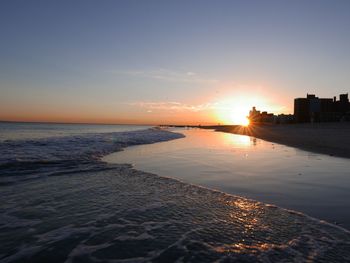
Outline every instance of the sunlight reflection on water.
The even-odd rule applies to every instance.
[[[223,140],[226,141],[229,146],[238,146],[236,145],[243,147],[248,147],[252,145],[254,140],[255,139],[248,136],[238,136],[238,137],[233,134],[225,133],[222,137]]]

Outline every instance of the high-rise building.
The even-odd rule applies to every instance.
[[[302,122],[313,122],[334,121],[338,121],[347,114],[350,110],[350,105],[348,97],[348,94],[341,94],[338,102],[335,96],[332,100],[332,98],[319,98],[312,94],[307,94],[306,98],[296,98],[294,101],[294,113],[295,121],[299,123]]]

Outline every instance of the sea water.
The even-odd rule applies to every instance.
[[[345,158],[338,158],[321,154],[313,153],[247,136],[212,131],[200,129],[178,129],[177,131],[183,133],[186,137],[182,139],[157,144],[150,146],[140,146],[130,147],[123,152],[110,155],[105,157],[105,161],[116,163],[132,163],[135,168],[160,175],[178,179],[185,182],[203,186],[229,193],[238,195],[306,213],[306,214],[338,224],[350,229],[350,160]]]
[[[1,195],[0,210],[0,262],[138,262],[152,261],[156,262],[173,261],[208,262],[216,261],[261,262],[345,262],[350,260],[350,233],[345,229],[314,219],[302,214],[240,197],[231,195],[134,169],[130,164],[109,164],[101,161],[101,157],[132,145],[147,144],[184,138],[184,134],[156,129],[140,129],[130,131],[84,132],[61,136],[21,136],[0,142],[0,191]]]
[[[7,140],[34,139],[54,137],[59,137],[76,135],[96,133],[100,133],[117,132],[139,130],[149,128],[150,126],[135,125],[131,125],[97,124],[73,124],[51,123],[31,123],[9,122],[0,122],[0,142]]]

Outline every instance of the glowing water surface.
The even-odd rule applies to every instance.
[[[184,134],[186,138],[154,144],[129,147],[122,152],[114,153],[105,157],[104,161],[115,163],[131,163],[138,169],[164,176],[179,179],[185,182],[217,189],[229,193],[246,197],[287,208],[304,212],[312,216],[350,228],[350,160],[312,153],[251,137],[198,129],[189,129],[175,130]]]
[[[152,126],[132,125],[125,125],[103,124],[74,124],[52,123],[32,123],[10,122],[0,122],[0,142],[8,140],[14,140],[37,139],[55,137],[59,137],[99,133],[121,132],[130,131],[141,130],[146,129]]]

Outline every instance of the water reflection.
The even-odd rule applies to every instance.
[[[223,246],[216,247],[215,250],[220,253],[230,253],[249,254],[254,254],[269,250],[274,248],[277,247],[275,244],[258,242],[258,243],[251,245],[243,243],[227,244]]]
[[[227,144],[232,146],[235,147],[237,146],[242,147],[249,147],[252,143],[252,141],[250,137],[248,136],[236,136],[233,134],[225,133],[220,139],[226,141]]]
[[[131,147],[122,152],[116,153],[106,157],[106,161],[117,163],[132,163],[138,169],[168,177],[172,177],[187,182],[208,187],[230,193],[304,212],[308,214],[331,222],[335,222],[350,228],[350,178],[347,173],[350,166],[350,160],[312,153],[246,136],[221,133],[205,130],[181,130],[187,138],[156,144]]]
[[[257,144],[257,139],[254,137],[249,137],[251,141],[253,146],[256,146]]]

